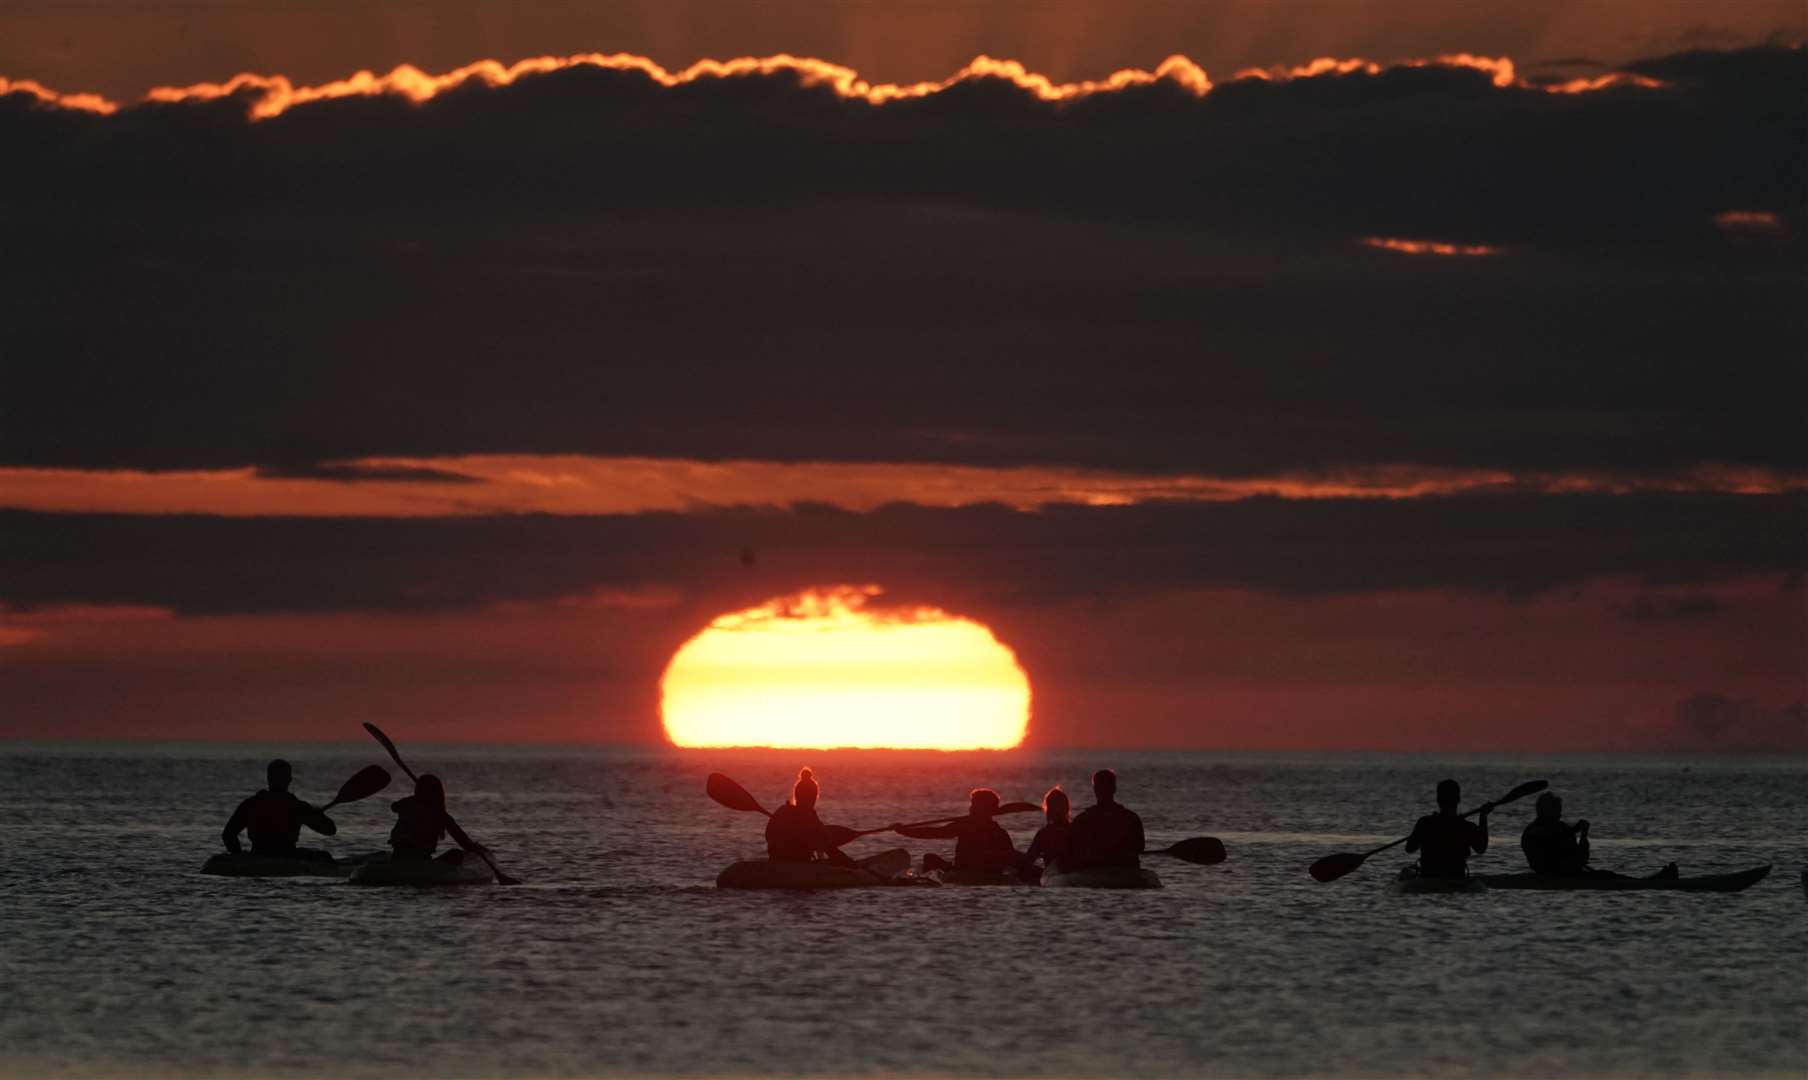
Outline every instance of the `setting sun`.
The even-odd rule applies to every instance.
[[[823,748],[1007,749],[1021,743],[1028,729],[1030,686],[1012,651],[981,624],[930,607],[884,608],[870,602],[882,592],[877,586],[840,586],[803,592],[719,617],[675,653],[662,678],[662,715],[667,736],[680,747],[757,746]]]

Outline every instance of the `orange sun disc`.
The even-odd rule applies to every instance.
[[[917,748],[950,750],[1007,749],[1021,744],[1028,729],[1030,685],[1013,652],[981,624],[931,607],[877,608],[868,602],[882,591],[876,586],[838,586],[807,591],[719,617],[677,651],[663,674],[661,711],[667,737],[679,747]]]

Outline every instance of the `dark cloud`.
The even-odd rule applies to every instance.
[[[975,79],[923,100],[874,107],[778,74],[659,87],[642,74],[577,67],[492,89],[472,84],[417,105],[392,97],[324,101],[252,124],[242,100],[134,107],[110,118],[45,109],[20,94],[0,101],[0,141],[22,165],[0,173],[0,313],[8,330],[0,464],[166,467],[259,465],[290,469],[364,456],[523,451],[797,459],[1041,462],[1229,474],[1389,461],[1497,468],[1661,470],[1711,461],[1808,470],[1797,414],[1808,344],[1799,208],[1808,185],[1808,62],[1800,50],[1757,50],[1651,60],[1676,86],[1567,95],[1494,86],[1484,71],[1435,67],[1220,87],[1200,99],[1169,82],[1052,105],[997,79]],[[1359,246],[1371,234],[1494,243],[1506,253],[1488,260],[1415,258]],[[1728,209],[1782,214],[1779,239],[1744,243],[1712,225]]]
[[[1799,701],[1781,708],[1768,708],[1756,701],[1736,699],[1719,693],[1705,692],[1687,698],[1678,704],[1670,734],[1671,748],[1699,752],[1733,752],[1808,753],[1808,703]]]
[[[1675,596],[1640,594],[1629,603],[1619,608],[1618,612],[1622,617],[1634,622],[1645,622],[1676,619],[1697,619],[1719,614],[1725,609],[1720,601],[1710,595],[1684,594]]]
[[[0,513],[0,604],[20,609],[69,604],[133,604],[204,614],[369,610],[430,611],[576,596],[608,588],[671,586],[712,610],[825,583],[882,583],[898,600],[1018,607],[1081,599],[1105,601],[1165,589],[1225,586],[1296,595],[1450,589],[1523,596],[1606,576],[1626,576],[1660,587],[1801,571],[1808,500],[1800,496],[1465,497],[1440,499],[1174,504],[1108,508],[1057,507],[1033,514],[994,507],[940,510],[898,505],[863,514],[821,507],[587,518],[533,516],[457,519],[253,519]],[[752,565],[740,558],[743,548],[759,553]]]

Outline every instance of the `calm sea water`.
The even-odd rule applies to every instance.
[[[0,1072],[55,1075],[466,1076],[884,1074],[987,1076],[1595,1076],[1808,1074],[1808,760],[1570,757],[1562,758],[1046,753],[975,755],[402,747],[414,766],[446,777],[455,814],[525,885],[440,891],[364,890],[325,880],[229,880],[196,873],[235,802],[261,785],[263,762],[278,752],[297,764],[297,792],[321,803],[360,765],[387,762],[375,745],[0,744]],[[1138,893],[1016,889],[874,889],[822,894],[728,893],[712,887],[720,867],[759,850],[762,818],[717,807],[702,794],[705,773],[723,770],[772,807],[804,760],[823,777],[825,820],[864,827],[961,811],[968,787],[989,783],[1010,799],[1035,799],[1054,781],[1081,793],[1091,767],[1112,764],[1155,844],[1203,833],[1224,839],[1231,859],[1210,869],[1153,859],[1169,888]],[[1374,846],[1403,835],[1445,774],[1465,783],[1465,806],[1544,777],[1595,827],[1596,864],[1641,873],[1674,859],[1688,874],[1776,863],[1773,876],[1742,895],[1531,893],[1404,898],[1383,888],[1404,857],[1380,856],[1350,878],[1320,886],[1304,870],[1319,855]],[[334,811],[341,854],[381,848],[405,779],[384,794]],[[1517,835],[1531,807],[1502,809],[1482,869],[1518,869]],[[1036,826],[1029,814],[1011,821],[1021,846]]]

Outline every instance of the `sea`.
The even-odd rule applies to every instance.
[[[63,1077],[594,1077],[946,1076],[969,1077],[1808,1077],[1808,759],[1027,751],[980,753],[736,751],[402,744],[409,765],[444,778],[453,814],[521,885],[433,890],[359,888],[329,879],[241,880],[199,874],[236,802],[260,787],[270,757],[294,762],[297,793],[319,805],[362,765],[381,763],[397,774],[388,791],[333,810],[339,833],[318,845],[344,855],[382,848],[407,781],[375,743],[306,744],[0,742],[0,1074]],[[973,786],[1032,802],[1057,782],[1088,806],[1090,771],[1109,765],[1155,846],[1198,835],[1220,837],[1229,858],[1210,868],[1152,856],[1165,888],[1136,892],[1019,888],[894,888],[815,893],[731,892],[713,885],[721,868],[762,851],[762,818],[706,798],[705,776],[722,771],[773,808],[803,763],[821,778],[823,819],[860,828],[961,813]],[[1592,826],[1596,866],[1643,874],[1674,860],[1686,876],[1773,864],[1771,876],[1741,894],[1530,892],[1403,896],[1387,887],[1408,857],[1395,848],[1332,884],[1312,881],[1306,868],[1327,853],[1367,850],[1405,835],[1445,776],[1463,783],[1465,808],[1541,778]],[[1516,871],[1530,800],[1500,808],[1480,871]],[[1007,820],[1021,848],[1040,822],[1029,812]],[[881,835],[849,847],[857,855],[900,845]],[[918,856],[941,842],[903,841]]]

